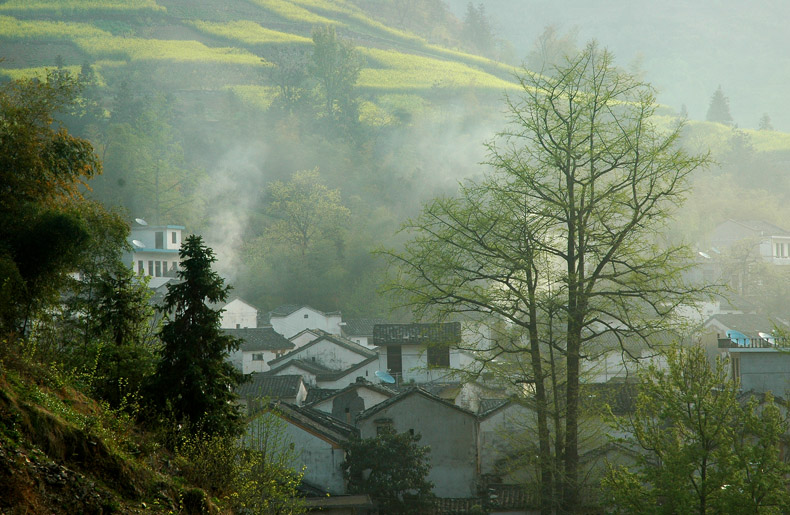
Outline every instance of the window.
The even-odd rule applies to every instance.
[[[162,249],[164,248],[163,244],[164,238],[163,232],[160,231],[155,233],[155,248],[158,249]]]
[[[161,262],[159,261],[155,261],[155,274],[153,274],[157,277],[159,277],[162,275],[161,272]]]
[[[174,230],[171,234],[171,241],[173,244],[177,243],[177,234]]]
[[[307,319],[309,316],[307,313],[305,314],[304,314],[303,318]]]
[[[264,354],[262,353],[254,353],[252,356],[252,360],[255,361],[264,361]]]
[[[443,346],[429,346],[427,350],[427,358],[429,367],[449,368],[450,364],[450,358],[449,347]]]
[[[144,275],[145,271],[144,264],[143,260],[138,260],[138,274],[140,275]]]
[[[148,263],[148,274],[149,276],[153,276],[154,274],[154,267],[153,263],[155,263],[151,260],[149,260]]]

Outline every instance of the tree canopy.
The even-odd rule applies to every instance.
[[[733,125],[733,120],[730,111],[729,104],[729,100],[723,93],[721,86],[719,86],[712,96],[706,116],[706,121],[721,123],[727,125]]]
[[[611,334],[615,342],[630,338],[650,343],[651,336],[676,322],[676,308],[695,299],[697,290],[682,281],[689,249],[679,246],[661,246],[655,237],[675,206],[683,200],[690,174],[706,163],[706,155],[689,155],[677,146],[681,125],[658,127],[653,117],[657,106],[652,87],[615,67],[611,54],[590,43],[585,50],[542,74],[524,71],[521,95],[507,99],[511,124],[488,146],[491,171],[483,181],[462,184],[458,198],[437,198],[426,205],[421,216],[406,223],[404,229],[412,236],[402,253],[389,253],[397,270],[394,287],[418,315],[481,314],[515,328],[506,338],[497,338],[478,354],[490,360],[517,353],[527,356],[530,366],[523,379],[534,383],[540,452],[540,481],[544,511],[550,510],[549,501],[558,500],[561,509],[573,510],[578,506],[579,468],[579,388],[582,361],[599,336]],[[564,377],[555,402],[548,396],[552,367],[561,358]],[[548,419],[549,402],[559,407],[555,453],[552,449]]]

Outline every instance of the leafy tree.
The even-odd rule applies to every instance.
[[[314,29],[312,36],[314,44],[312,58],[309,68],[312,75],[318,82],[325,101],[325,115],[340,123],[347,129],[353,128],[357,123],[358,118],[356,94],[354,90],[362,65],[361,61],[351,44],[338,36],[333,25]]]
[[[433,484],[426,479],[430,469],[428,461],[429,447],[419,445],[420,435],[407,433],[398,434],[391,428],[386,428],[374,438],[351,440],[346,449],[346,457],[342,465],[344,477],[348,482],[350,493],[368,493],[378,504],[381,512],[395,514],[419,512],[419,508],[429,506],[431,501]]]
[[[765,112],[761,117],[758,124],[758,130],[763,131],[771,131],[775,130],[772,123],[770,116]]]
[[[316,167],[312,170],[296,171],[288,182],[276,181],[269,186],[271,201],[266,213],[276,220],[269,230],[270,236],[273,240],[284,243],[303,257],[323,239],[337,242],[350,215],[350,210],[343,205],[340,190],[329,188],[322,183],[319,171]]]
[[[676,322],[676,307],[697,298],[698,290],[685,284],[682,277],[690,252],[685,247],[659,246],[654,238],[674,206],[682,201],[689,176],[707,161],[707,156],[689,155],[677,146],[682,123],[661,131],[653,122],[656,105],[652,87],[615,68],[610,54],[589,43],[586,49],[549,73],[524,72],[521,96],[507,99],[512,124],[488,145],[492,170],[483,181],[461,185],[459,198],[437,198],[426,205],[421,216],[404,224],[412,236],[402,253],[389,252],[398,273],[393,286],[418,315],[482,314],[518,327],[517,338],[499,338],[478,344],[478,356],[489,361],[515,354],[526,356],[530,366],[522,379],[534,384],[539,452],[542,511],[549,512],[554,498],[563,510],[575,510],[579,505],[580,365],[600,335],[608,333],[617,341],[628,338],[650,342],[651,336]],[[562,425],[555,428],[556,451],[553,455],[548,416],[551,371],[544,368],[551,348],[565,375],[557,408]],[[543,323],[551,311],[554,323]]]
[[[666,368],[652,364],[641,375],[635,415],[616,419],[617,428],[632,436],[626,440],[638,451],[635,471],[622,467],[611,467],[604,482],[616,508],[626,513],[752,513],[787,510],[790,499],[783,480],[790,468],[780,457],[781,440],[789,425],[769,395],[762,406],[753,398],[743,410],[738,400],[739,385],[728,378],[727,362],[719,359],[711,366],[703,347],[686,348],[674,347],[668,351]]]
[[[164,323],[160,333],[162,343],[161,358],[148,391],[149,398],[162,416],[171,417],[173,422],[184,425],[193,433],[202,432],[210,434],[235,434],[240,430],[241,418],[234,401],[234,389],[244,378],[226,359],[229,352],[238,349],[238,341],[220,331],[221,312],[208,305],[226,301],[229,289],[220,276],[211,269],[216,260],[212,250],[204,245],[201,237],[192,234],[184,240],[180,251],[181,267],[178,273],[179,283],[169,285],[162,310],[173,317]]]
[[[712,96],[706,116],[706,121],[721,123],[727,125],[733,125],[733,120],[730,111],[729,104],[729,100],[723,93],[720,85]]]
[[[576,55],[579,51],[579,47],[577,43],[577,30],[571,30],[562,35],[559,28],[553,25],[550,25],[545,27],[542,33],[535,41],[526,58],[527,68],[537,71],[560,66],[571,56]]]
[[[89,142],[72,136],[54,123],[53,114],[69,105],[74,95],[75,84],[67,74],[45,82],[32,80],[13,81],[0,85],[0,210],[0,331],[4,334],[24,334],[31,317],[56,301],[60,289],[67,280],[67,275],[79,260],[88,236],[73,207],[82,202],[81,189],[88,179],[100,173],[101,166]]]

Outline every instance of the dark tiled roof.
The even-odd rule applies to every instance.
[[[243,398],[258,398],[265,397],[271,399],[288,399],[295,398],[298,393],[303,380],[301,375],[286,375],[276,376],[263,373],[251,373],[250,380],[240,385],[237,389],[238,395]]]
[[[318,402],[331,396],[339,390],[335,389],[330,389],[315,387],[308,387],[307,394],[304,404],[309,405]]]
[[[270,364],[275,366],[281,363],[292,360],[294,356],[302,351],[311,347],[324,340],[328,341],[352,351],[366,358],[377,356],[376,352],[349,340],[332,335],[324,331],[320,331],[320,336],[308,343],[270,362]]]
[[[485,418],[491,415],[500,409],[510,404],[510,401],[506,399],[482,399],[479,406],[478,414],[481,418]]]
[[[386,324],[388,320],[380,318],[368,318],[364,319],[353,319],[342,322],[342,330],[345,336],[373,336],[373,327],[376,325]]]
[[[744,221],[734,220],[730,220],[735,223],[741,225],[750,230],[765,236],[785,236],[790,235],[790,231],[764,220],[748,220]]]
[[[426,323],[404,324],[379,324],[374,326],[373,337],[373,345],[379,346],[386,345],[407,345],[456,344],[461,342],[461,324],[457,321],[447,323]]]
[[[377,360],[378,356],[374,356],[353,365],[345,370],[334,370],[312,361],[297,359],[290,360],[268,371],[269,374],[275,374],[289,366],[292,365],[316,376],[316,381],[335,381]]]
[[[326,413],[310,408],[304,407],[300,407],[287,403],[277,403],[272,405],[277,414],[294,424],[307,428],[314,432],[322,435],[329,440],[337,444],[342,444],[354,437],[359,436],[359,430],[356,428],[337,419]]]
[[[267,350],[289,350],[295,347],[293,343],[275,331],[270,327],[227,329],[222,329],[224,333],[242,340],[240,351],[249,352]]]
[[[318,403],[329,398],[336,397],[354,389],[361,388],[366,388],[390,397],[397,395],[397,392],[389,388],[379,385],[373,383],[363,379],[364,380],[355,382],[339,390],[326,390],[332,392],[312,401],[305,401],[305,405],[317,404]]]
[[[412,395],[420,395],[430,400],[459,411],[472,417],[478,417],[474,413],[464,408],[458,406],[432,394],[419,387],[413,387],[405,391],[360,413],[357,417],[358,420],[366,419],[394,404]]]

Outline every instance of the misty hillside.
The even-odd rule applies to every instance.
[[[203,236],[219,257],[218,267],[240,295],[265,311],[287,303],[304,303],[357,316],[384,316],[394,301],[378,291],[387,280],[385,262],[370,251],[400,245],[399,226],[430,198],[456,192],[459,181],[485,174],[486,143],[506,126],[504,96],[518,94],[517,64],[534,62],[534,42],[548,25],[559,24],[559,31],[548,42],[557,51],[572,50],[594,37],[614,50],[619,64],[628,69],[634,56],[622,49],[624,34],[638,29],[632,21],[638,10],[602,9],[591,14],[584,6],[488,2],[485,9],[457,1],[333,0],[10,0],[0,3],[0,75],[6,80],[27,77],[75,77],[82,90],[72,109],[60,117],[71,133],[89,139],[103,163],[104,174],[91,182],[91,197],[121,211],[128,221],[139,217],[155,224],[178,224]],[[684,143],[695,151],[710,151],[717,165],[699,174],[673,236],[694,241],[703,240],[717,222],[733,216],[761,218],[782,224],[790,201],[786,164],[790,161],[790,135],[773,130],[736,129],[756,125],[741,119],[740,93],[721,80],[724,93],[730,96],[734,125],[702,121],[716,83],[706,84],[713,73],[688,52],[688,69],[645,53],[639,69],[659,88],[660,124],[671,124],[689,111]],[[314,56],[316,30],[333,39],[354,66],[353,83],[338,94],[337,104],[327,103]],[[288,224],[283,211],[299,192],[314,224],[298,238]],[[672,29],[693,40],[693,33],[676,25],[679,12],[650,18],[654,30],[642,33],[645,46]],[[782,88],[770,88],[773,79],[759,79],[752,97],[774,102]],[[575,18],[580,29],[576,39],[563,34]],[[778,125],[782,123],[779,109],[765,107]],[[705,82],[704,88],[687,87],[687,80]],[[707,60],[720,63],[721,54],[711,53]],[[679,87],[690,97],[671,97]],[[767,70],[762,54],[756,62]]]
[[[515,57],[520,60],[525,58],[534,42],[549,25],[564,33],[573,33],[580,43],[594,38],[614,52],[621,64],[637,66],[659,90],[659,101],[679,110],[684,104],[692,118],[704,119],[711,95],[720,84],[730,98],[733,117],[741,128],[756,128],[763,113],[767,113],[779,130],[790,130],[790,107],[785,100],[783,85],[787,83],[790,58],[786,52],[790,39],[784,23],[790,16],[790,4],[782,0],[747,2],[728,0],[713,2],[664,1],[659,3],[643,0],[625,2],[614,0],[591,2],[580,0],[553,2],[545,0],[488,0],[483,2],[499,35],[513,43]],[[461,17],[467,8],[468,0],[448,0],[448,6]]]

